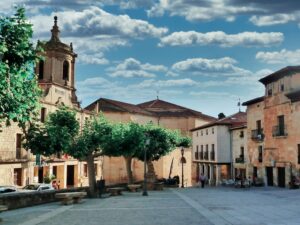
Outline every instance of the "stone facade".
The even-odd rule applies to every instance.
[[[300,124],[299,120],[300,112],[299,92],[300,86],[300,67],[286,67],[260,80],[265,85],[266,89],[265,96],[243,103],[247,106],[248,136],[248,141],[249,157],[253,167],[253,176],[259,178],[264,181],[265,185],[273,186],[288,187],[293,176],[299,176],[300,163],[299,159],[300,153]]]

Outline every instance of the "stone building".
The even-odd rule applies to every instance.
[[[259,80],[265,87],[265,95],[261,97],[243,103],[247,108],[247,123],[248,145],[249,158],[252,165],[252,173],[254,177],[257,177],[264,181],[266,185],[271,186],[287,187],[293,176],[299,176],[300,162],[300,82],[300,66],[289,66],[273,73]]]
[[[216,119],[197,111],[180,106],[158,99],[136,105],[118,101],[101,98],[84,108],[87,110],[97,113],[102,112],[107,119],[116,122],[134,122],[144,124],[151,122],[153,123],[169,129],[179,129],[183,135],[191,136],[190,131],[193,128],[215,120]],[[181,165],[180,161],[181,155],[180,149],[176,149],[168,155],[161,158],[160,160],[153,162],[157,178],[168,178],[170,174],[172,177],[176,175],[181,176]],[[105,157],[103,163],[103,176],[108,183],[112,183],[127,182],[127,176],[124,158],[114,157]],[[191,149],[185,149],[184,155],[187,161],[184,167],[185,186],[190,186],[196,182],[195,168],[192,167],[191,154]],[[143,163],[135,159],[132,163],[133,176],[135,180],[143,180]],[[171,175],[170,172],[170,168],[172,167]]]
[[[35,156],[26,151],[22,147],[22,131],[18,128],[16,124],[12,124],[12,126],[4,128],[0,135],[0,185],[16,185],[23,186],[28,183],[39,182],[43,182],[43,177],[49,174],[55,175],[61,188],[84,185],[87,184],[87,167],[85,162],[80,162],[66,155],[59,157],[54,156],[52,157]],[[51,31],[51,39],[46,42],[37,42],[45,48],[42,54],[45,60],[39,62],[36,68],[36,72],[38,75],[39,86],[43,91],[43,96],[41,101],[40,123],[44,122],[49,112],[54,112],[61,104],[77,110],[77,118],[81,123],[90,116],[90,112],[81,109],[75,93],[75,60],[77,56],[73,51],[72,44],[68,45],[60,41],[59,35],[60,31],[57,25],[57,17],[54,18],[54,25]],[[96,160],[95,165],[97,169],[98,179],[100,178],[101,160]]]
[[[232,115],[197,127],[192,129],[193,147],[192,145],[193,155],[193,163],[197,169],[197,176],[202,173],[208,178],[209,184],[214,185],[220,184],[222,180],[232,178],[233,172],[233,156],[232,152],[238,152],[242,146],[245,146],[244,139],[245,138],[239,137],[241,131],[243,131],[246,121],[246,113],[242,112],[237,113]],[[236,172],[240,172],[242,168],[241,168],[235,164]]]

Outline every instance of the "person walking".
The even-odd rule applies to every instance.
[[[206,177],[202,172],[199,178],[199,180],[201,184],[201,188],[204,188],[205,183],[206,179]]]

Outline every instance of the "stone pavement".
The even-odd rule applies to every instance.
[[[4,212],[0,215],[4,221],[0,224],[11,225],[106,225],[209,225],[213,224],[220,225],[232,224],[237,225],[300,225],[300,190],[291,190],[276,188],[257,188],[243,189],[225,188],[203,188],[170,189],[156,192],[149,192],[149,196],[145,197],[138,193],[130,193],[126,192],[121,196],[98,199],[86,199],[84,203],[76,205],[62,206],[58,203],[54,203]]]

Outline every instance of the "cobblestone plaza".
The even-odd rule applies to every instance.
[[[3,224],[8,225],[56,225],[60,224],[67,225],[97,225],[95,224],[107,225],[187,225],[233,224],[240,225],[293,225],[300,224],[299,210],[300,191],[275,188],[256,188],[244,189],[222,188],[207,188],[167,189],[163,191],[150,192],[148,197],[141,196],[141,192],[137,193],[132,193],[124,192],[122,196],[97,199],[86,199],[83,203],[76,205],[62,206],[58,202],[9,211],[2,213]]]

